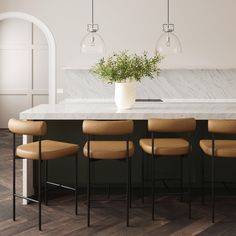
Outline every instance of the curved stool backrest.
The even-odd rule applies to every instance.
[[[134,125],[132,120],[114,121],[107,121],[89,120],[85,120],[83,123],[83,131],[85,134],[92,135],[127,135],[132,133],[134,128]]]
[[[9,120],[8,125],[9,130],[13,133],[21,135],[25,135],[40,136],[44,136],[47,132],[47,126],[46,122],[42,121],[28,121],[18,120],[13,118]]]
[[[208,131],[212,133],[217,133],[232,134],[236,134],[236,120],[209,120],[208,123]]]
[[[193,118],[172,119],[161,119],[157,118],[155,119],[149,119],[148,122],[148,130],[151,132],[164,132],[162,133],[169,132],[190,132],[195,130],[196,128],[196,120]]]

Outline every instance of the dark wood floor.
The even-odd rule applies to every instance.
[[[86,225],[86,197],[80,194],[79,207],[79,216],[74,216],[74,207],[73,194],[62,192],[53,192],[50,196],[49,206],[43,206],[43,231],[38,233],[37,224],[37,204],[32,204],[25,206],[21,205],[21,200],[17,200],[17,215],[16,222],[13,222],[11,218],[12,204],[11,195],[12,173],[11,168],[12,164],[11,155],[11,137],[7,131],[0,130],[0,151],[1,155],[0,160],[0,235],[35,235],[106,235],[159,235],[163,236],[165,235],[180,236],[199,235],[203,236],[208,235],[236,235],[236,197],[223,196],[217,199],[217,210],[216,223],[212,224],[210,220],[210,205],[201,206],[198,196],[194,197],[193,212],[193,219],[189,220],[187,217],[187,204],[180,202],[178,197],[174,196],[169,196],[159,197],[157,201],[158,208],[156,214],[156,220],[151,222],[150,199],[146,197],[146,204],[142,205],[138,196],[134,196],[133,205],[131,212],[131,227],[127,228],[125,225],[125,204],[119,201],[111,202],[102,200],[95,203],[91,213],[92,225],[88,229]],[[21,161],[17,161],[17,189],[21,191]],[[112,195],[115,198],[120,197]],[[98,198],[106,196],[98,196]]]

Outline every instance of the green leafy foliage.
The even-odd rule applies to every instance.
[[[128,51],[123,51],[119,53],[114,53],[112,57],[106,58],[108,59],[103,58],[96,64],[91,68],[91,73],[98,75],[102,79],[109,83],[118,82],[124,82],[127,80],[139,81],[140,82],[142,78],[147,77],[152,79],[160,74],[160,70],[159,65],[163,58],[157,51],[153,57],[148,57],[147,51],[141,55],[133,54],[129,54]]]

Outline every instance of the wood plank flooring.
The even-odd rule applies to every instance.
[[[134,194],[130,214],[130,221],[131,227],[127,228],[125,224],[125,203],[120,201],[115,201],[111,202],[102,200],[93,203],[93,207],[91,211],[91,226],[89,229],[86,224],[86,197],[83,193],[79,198],[79,216],[74,216],[74,203],[73,194],[69,192],[59,191],[54,191],[50,194],[49,201],[49,206],[43,205],[42,209],[43,231],[39,232],[37,226],[38,223],[37,204],[32,204],[25,206],[21,205],[21,200],[17,199],[17,217],[14,223],[11,218],[12,214],[11,184],[12,185],[11,135],[6,130],[0,130],[0,236],[17,235],[27,236],[44,235],[69,235],[74,236],[78,235],[119,236],[125,235],[136,236],[142,235],[179,236],[199,235],[203,236],[232,235],[236,235],[236,197],[232,196],[222,196],[217,199],[217,206],[216,223],[212,224],[210,220],[210,205],[209,203],[202,207],[198,196],[194,196],[193,209],[193,217],[190,221],[187,217],[188,207],[186,203],[179,201],[179,197],[175,196],[162,196],[157,199],[156,219],[153,223],[151,219],[150,199],[147,195],[145,205],[142,205],[138,194]],[[17,160],[17,189],[21,192],[21,174],[22,170],[21,161]],[[112,198],[121,198],[122,196],[112,194]],[[106,195],[97,195],[96,198],[106,198]]]

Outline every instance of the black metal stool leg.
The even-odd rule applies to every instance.
[[[142,202],[144,205],[144,152],[142,149],[142,161],[141,166],[142,164],[141,169],[141,174],[142,176],[141,175],[142,181],[141,179],[142,183]]]
[[[204,154],[202,151],[201,156],[201,168],[202,166],[201,175],[201,204],[204,205],[205,203],[205,185],[204,187],[205,183],[205,173],[204,158]]]
[[[16,199],[15,194],[16,193],[15,186],[16,179],[15,170],[15,158],[16,160],[15,155],[15,134],[13,134],[13,221],[15,221],[15,208],[16,204],[15,197]]]
[[[182,203],[183,201],[183,156],[180,156],[180,186],[181,198],[180,199]]]
[[[215,183],[215,168],[214,161],[215,157],[213,155],[212,157],[212,170],[211,183],[212,199],[212,223],[216,222],[215,221],[215,185],[214,187]]]
[[[154,156],[152,156],[152,219],[154,222],[155,207],[155,165]]]
[[[129,227],[129,216],[130,200],[130,184],[131,180],[130,176],[131,178],[130,173],[130,159],[131,158],[127,157],[127,209],[126,214],[127,212],[126,217],[126,226]]]
[[[78,215],[78,154],[76,154],[75,157],[75,215]]]
[[[131,192],[131,165],[130,161],[131,162],[129,154],[129,136],[127,136],[126,147],[126,154],[127,170],[127,199],[126,197],[127,202],[126,217],[126,226],[129,227],[129,210],[131,206],[131,200],[130,196]]]
[[[38,162],[38,206],[39,214],[38,212],[39,216],[38,214],[39,220],[39,229],[41,232],[41,157],[40,160]]]
[[[188,186],[189,188],[189,218],[190,220],[192,216],[191,212],[192,202],[192,155],[190,154],[188,155],[189,163],[189,174],[188,179],[189,177],[189,184],[188,182],[189,186]]]
[[[90,170],[91,172],[91,165],[90,167],[91,163],[90,163],[91,161],[89,157],[88,158],[88,179],[87,194],[87,225],[89,228],[90,224],[90,195],[91,175]]]
[[[46,160],[45,163],[45,175],[44,190],[44,196],[45,204],[47,207],[48,203],[47,190],[48,173],[48,160]]]
[[[131,178],[131,165],[132,161],[129,157],[130,161],[129,159],[129,205],[130,209],[132,206],[132,190],[131,181],[132,183]]]
[[[152,219],[154,222],[155,208],[155,161],[154,157],[155,159],[154,152],[154,134],[152,131]]]
[[[39,213],[38,211],[39,217],[39,229],[41,232],[41,183],[42,181],[41,176],[41,172],[42,168],[41,167],[42,163],[42,159],[41,144],[41,137],[39,137],[39,153],[38,168],[38,206],[39,210],[38,208]]]

